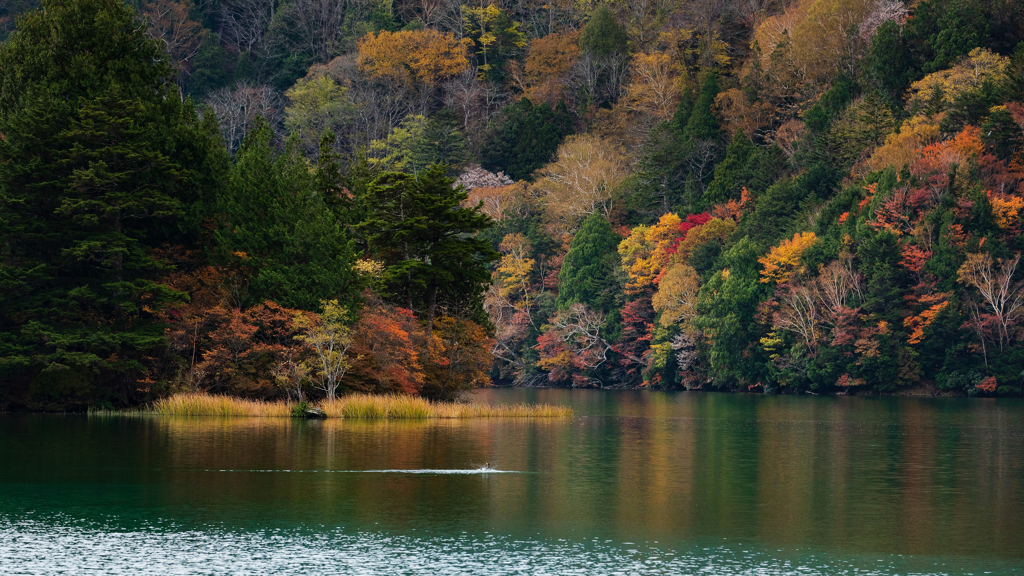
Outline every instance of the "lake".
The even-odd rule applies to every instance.
[[[0,574],[692,574],[791,575],[1024,574],[1024,400],[771,396],[682,392],[492,389],[470,395],[478,403],[541,402],[573,406],[573,420],[293,421],[287,419],[123,417],[0,414]]]

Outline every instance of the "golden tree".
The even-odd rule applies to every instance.
[[[652,301],[654,310],[661,314],[659,322],[666,327],[682,323],[687,323],[697,316],[695,307],[700,286],[700,279],[696,271],[690,266],[683,264],[675,264],[668,269],[661,281]]]
[[[360,40],[357,46],[359,70],[375,78],[390,78],[406,84],[422,83],[430,85],[458,75],[469,67],[468,51],[472,41],[465,39],[460,40],[450,33],[443,33],[429,29],[424,30],[391,32],[385,30],[376,35],[369,33]]]
[[[559,147],[556,160],[538,171],[539,178],[531,188],[543,204],[547,221],[555,233],[573,233],[583,218],[595,212],[600,212],[607,216],[613,207],[615,191],[627,175],[626,161],[621,151],[610,142],[590,134],[572,135]]]
[[[668,263],[671,257],[670,249],[680,234],[679,227],[681,220],[676,214],[670,213],[663,215],[656,224],[649,227],[642,225],[635,227],[627,238],[619,244],[618,251],[622,258],[622,265],[628,276],[626,287],[627,292],[636,292],[653,285]]]
[[[817,242],[817,236],[812,232],[798,233],[790,240],[783,240],[779,246],[773,247],[766,256],[758,258],[758,262],[763,266],[760,282],[765,283],[773,282],[780,283],[787,282],[793,274],[802,270],[801,257],[805,250]]]

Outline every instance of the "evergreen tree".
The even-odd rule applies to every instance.
[[[477,209],[462,206],[469,194],[460,186],[453,188],[445,165],[435,165],[416,175],[392,172],[384,173],[373,180],[360,200],[365,218],[356,228],[373,258],[384,262],[387,267],[383,279],[387,297],[396,303],[422,313],[430,330],[439,304],[467,309],[479,308],[481,295],[490,278],[488,264],[498,256],[488,241],[475,237],[475,233],[491,225],[491,219]]]
[[[572,121],[563,101],[553,109],[546,104],[535,105],[525,97],[503,110],[491,128],[489,136],[484,143],[481,158],[483,167],[492,171],[502,170],[511,178],[518,180],[530,178],[533,171],[551,161],[564,138],[571,133]]]
[[[920,72],[905,38],[903,29],[897,22],[889,21],[882,24],[875,33],[865,60],[866,77],[889,104],[899,104],[910,83],[919,77]],[[828,110],[821,110],[832,114],[823,114],[819,117],[811,111],[804,114],[809,128],[824,132],[828,127],[825,121],[840,110],[833,106],[828,106]],[[838,82],[829,93],[839,86]],[[846,102],[839,103],[837,98],[837,103],[844,106]]]
[[[845,74],[838,77],[832,87],[822,95],[818,102],[802,115],[808,129],[818,133],[826,133],[831,126],[832,122],[846,107],[854,99],[856,87],[853,81]],[[901,87],[898,93],[902,94],[905,87]]]
[[[758,304],[764,299],[767,285],[759,282],[757,257],[762,253],[760,246],[748,237],[744,237],[725,252],[721,258],[724,268],[709,279],[700,290],[696,308],[699,315],[695,322],[710,338],[708,353],[711,374],[716,378],[715,385],[721,387],[758,381],[764,369],[764,352],[758,344],[763,328],[755,320]]]
[[[700,91],[693,106],[693,111],[689,117],[683,135],[688,138],[715,141],[720,140],[720,127],[713,111],[715,99],[719,92],[719,87],[716,74],[712,72],[707,74]]]
[[[1010,64],[1006,72],[1006,78],[1002,86],[1004,101],[1024,101],[1024,42],[1020,42],[1015,49],[1012,55]]]
[[[335,299],[353,313],[360,288],[354,268],[354,257],[350,240],[317,188],[330,182],[330,164],[322,164],[323,173],[319,179],[302,156],[297,139],[290,138],[283,153],[275,157],[271,143],[273,136],[270,127],[261,119],[240,148],[220,210],[223,220],[216,234],[221,255],[248,284],[243,304],[251,305],[270,300],[288,307],[310,310],[317,310],[323,301]]]
[[[614,233],[609,222],[599,213],[595,212],[583,220],[580,228],[574,236],[559,273],[559,292],[556,305],[561,309],[578,302],[604,314],[612,311],[620,297],[622,287],[619,278],[621,267],[621,260],[618,251],[619,237]]]
[[[600,4],[593,12],[580,37],[580,46],[584,54],[600,59],[608,58],[615,55],[625,53],[628,41],[625,28],[618,22],[614,14],[606,4]]]
[[[423,169],[433,164],[445,164],[453,171],[457,172],[470,158],[466,136],[458,128],[458,120],[449,108],[445,108],[430,117],[425,126],[422,135],[412,143],[410,153],[413,163],[417,170]]]
[[[756,149],[741,128],[736,133],[726,150],[726,155],[722,162],[716,167],[713,180],[704,195],[702,202],[706,205],[720,203],[739,198],[746,179],[747,166]]]
[[[217,177],[201,172],[222,164],[211,123],[199,120],[191,106],[181,102],[172,83],[174,75],[160,48],[135,21],[134,13],[119,0],[46,0],[43,10],[24,15],[16,32],[0,46],[0,260],[0,380],[14,387],[29,384],[29,395],[21,398],[31,406],[57,408],[69,402],[130,401],[135,391],[134,380],[145,369],[139,360],[163,343],[162,331],[152,314],[184,296],[156,282],[165,268],[149,251],[160,242],[196,239],[199,216],[191,206],[205,205],[216,191]]]

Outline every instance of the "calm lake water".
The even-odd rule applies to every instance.
[[[540,402],[571,405],[577,414],[571,421],[513,420],[378,422],[149,417],[135,418],[0,414],[0,574],[744,574],[755,575],[1024,574],[1024,402],[1017,400],[810,397],[711,394],[514,389],[481,391],[472,396],[477,402]],[[477,470],[488,461],[498,472]]]

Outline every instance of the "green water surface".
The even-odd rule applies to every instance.
[[[543,402],[573,406],[573,420],[294,421],[287,419],[0,415],[0,574],[390,574],[1024,574],[1024,402],[1012,400],[825,397],[516,389],[482,391],[471,396],[478,402]],[[498,471],[479,470],[487,462]]]

